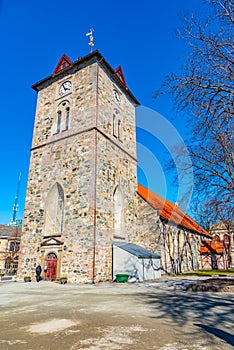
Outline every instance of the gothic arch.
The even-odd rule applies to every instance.
[[[57,254],[53,251],[49,251],[51,252],[47,253],[46,258],[46,260],[50,260],[54,259],[57,260],[58,259]]]
[[[122,192],[119,185],[117,185],[113,193],[113,222],[114,234],[114,238],[119,238],[123,239],[126,237],[125,230],[125,226],[124,207],[124,201],[123,197]]]
[[[57,110],[61,109],[70,105],[70,101],[68,99],[66,100],[62,100],[58,105]]]
[[[112,132],[114,137],[115,137],[120,140],[122,140],[122,120],[120,112],[115,108],[114,110],[113,117],[113,130]]]
[[[62,187],[57,181],[51,188],[47,196],[45,208],[45,234],[48,235],[52,235],[56,233],[61,233],[63,230],[63,226],[64,204],[64,192]]]

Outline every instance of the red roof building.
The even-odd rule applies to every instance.
[[[155,209],[156,209],[161,219],[164,219],[174,223],[179,226],[183,227],[195,233],[197,233],[209,238],[213,237],[203,228],[190,217],[185,213],[176,205],[161,197],[138,183],[138,194],[148,203]]]

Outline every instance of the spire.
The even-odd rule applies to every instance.
[[[88,35],[90,40],[89,43],[90,49],[90,53],[92,53],[92,47],[94,46],[93,39],[93,34],[94,30],[92,27],[90,30],[86,35],[87,37]]]

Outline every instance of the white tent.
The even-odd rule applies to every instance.
[[[139,246],[135,244],[115,241],[113,244],[113,279],[115,279],[116,274],[128,274],[130,278],[134,277],[139,281],[143,281],[157,279],[161,277],[161,272],[160,255],[151,252],[146,249]]]

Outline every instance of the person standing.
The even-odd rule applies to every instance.
[[[36,268],[36,279],[38,283],[41,279],[41,272],[42,270],[40,265],[39,264]]]
[[[46,264],[44,267],[44,277],[45,281],[47,276],[46,275],[48,268]]]

